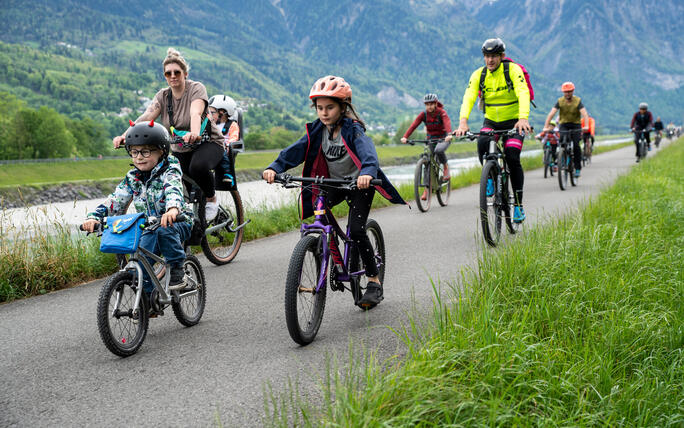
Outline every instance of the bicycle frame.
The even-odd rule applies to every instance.
[[[322,259],[320,272],[316,288],[317,293],[326,285],[328,266],[332,255],[333,265],[338,265],[342,268],[342,272],[337,275],[336,279],[341,282],[350,282],[354,278],[365,274],[365,269],[355,272],[350,272],[349,267],[350,255],[352,247],[355,243],[349,238],[350,226],[348,223],[346,234],[341,228],[329,209],[326,205],[327,198],[324,194],[320,194],[317,198],[314,211],[315,219],[313,223],[302,223],[300,229],[301,235],[319,234],[322,246]],[[344,242],[344,256],[341,255],[339,249],[335,236],[339,236]]]

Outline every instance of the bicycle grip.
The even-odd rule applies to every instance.
[[[382,184],[382,180],[380,179],[375,178],[370,181],[370,184],[373,185],[378,186]]]

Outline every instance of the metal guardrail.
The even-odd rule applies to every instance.
[[[85,157],[63,158],[30,159],[4,160],[0,160],[0,165],[5,164],[12,164],[35,163],[45,163],[68,162],[74,162],[96,160],[124,159],[128,159],[128,156],[102,156],[100,157]]]

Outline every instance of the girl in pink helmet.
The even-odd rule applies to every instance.
[[[317,120],[306,125],[306,134],[296,142],[281,151],[278,157],[263,173],[263,177],[268,183],[272,183],[276,175],[304,163],[303,176],[310,177],[320,176],[334,178],[356,177],[358,189],[353,191],[339,190],[331,192],[328,201],[331,207],[342,202],[345,198],[349,200],[352,220],[350,234],[358,247],[368,278],[368,286],[358,305],[363,307],[377,305],[383,298],[383,288],[380,282],[371,244],[365,229],[373,198],[376,191],[393,203],[406,204],[379,167],[378,157],[373,142],[365,133],[365,126],[352,104],[352,88],[342,77],[327,76],[317,80],[311,88],[309,96],[318,116]],[[312,191],[305,188],[302,192],[302,219],[311,216],[314,210],[313,203],[315,199]],[[380,179],[383,183],[378,186],[371,186],[370,181],[375,178]]]

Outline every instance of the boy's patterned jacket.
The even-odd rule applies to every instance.
[[[193,216],[192,210],[185,204],[182,187],[182,174],[179,162],[174,156],[169,155],[167,159],[162,161],[151,170],[149,178],[146,182],[142,181],[143,172],[135,168],[128,172],[126,176],[107,199],[92,212],[88,214],[88,218],[100,221],[107,216],[121,215],[132,199],[137,212],[144,212],[149,216],[161,217],[168,208],[175,207],[186,216],[188,225],[192,226]]]

